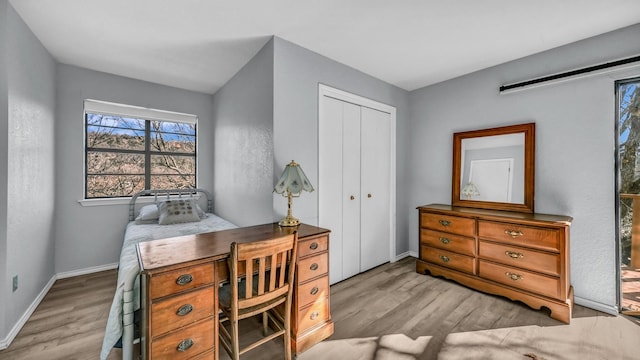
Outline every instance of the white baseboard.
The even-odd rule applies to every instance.
[[[58,273],[56,277],[58,279],[62,279],[72,277],[89,274],[103,271],[115,269],[118,267],[118,263],[108,264],[99,266],[76,270],[66,272]]]
[[[82,275],[84,275],[118,268],[118,263],[113,263],[100,266],[60,273],[53,276],[23,314],[4,339],[0,339],[0,350],[8,348],[11,343],[25,324],[49,291],[57,279],[62,279]]]
[[[4,339],[0,340],[0,350],[8,348],[11,343],[36,309],[56,281],[56,276],[54,275],[45,286],[27,309],[19,319]]]
[[[413,257],[417,258],[418,256],[418,254],[416,252],[412,251],[408,251],[401,254],[396,255],[395,259],[392,260],[392,262],[395,262],[403,259],[407,257]]]
[[[574,302],[579,305],[593,309],[599,311],[612,315],[618,315],[619,313],[618,308],[614,306],[604,304],[589,300],[578,297],[574,297]]]

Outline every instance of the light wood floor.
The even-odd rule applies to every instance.
[[[392,264],[386,264],[331,286],[331,312],[335,325],[335,332],[331,340],[362,338],[392,334],[404,334],[414,339],[420,336],[433,336],[426,351],[418,359],[436,359],[438,350],[448,333],[531,325],[551,326],[562,324],[550,318],[546,312],[533,310],[522,304],[498,297],[480,293],[447,280],[415,273],[415,258],[408,258]],[[71,359],[91,360],[99,358],[106,320],[115,288],[117,273],[113,270],[66,279],[58,280],[8,349],[0,351],[0,360]],[[282,354],[282,340],[278,339],[247,354],[242,358],[255,360],[280,358]],[[573,318],[605,314],[576,305]],[[118,348],[111,351],[109,359],[121,359],[121,353]],[[220,359],[229,359],[223,349],[220,353]]]

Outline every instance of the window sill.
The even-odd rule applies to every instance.
[[[119,197],[117,198],[110,198],[90,199],[86,199],[78,200],[78,203],[84,207],[102,206],[121,205],[129,205],[132,197]],[[159,199],[167,199],[166,195],[156,197],[152,196],[141,196],[136,199],[136,204],[148,204],[155,203]],[[190,197],[197,199],[201,198],[201,193],[196,195],[190,195]],[[180,198],[180,196],[176,195],[171,195],[169,199]],[[182,196],[187,197],[186,194]]]

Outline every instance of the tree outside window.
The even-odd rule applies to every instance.
[[[85,163],[86,174],[85,198],[129,197],[139,191],[148,189],[196,188],[196,125],[191,123],[149,120],[139,118],[88,112],[85,115],[86,134]]]

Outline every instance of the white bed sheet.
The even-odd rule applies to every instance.
[[[208,214],[207,218],[197,222],[168,225],[149,224],[139,225],[132,221],[127,225],[119,262],[117,286],[110,310],[100,357],[102,360],[106,359],[111,350],[121,337],[123,332],[123,305],[125,301],[125,292],[131,292],[134,310],[138,310],[140,306],[139,276],[140,270],[135,247],[136,243],[158,239],[237,228],[237,226],[213,214]]]

